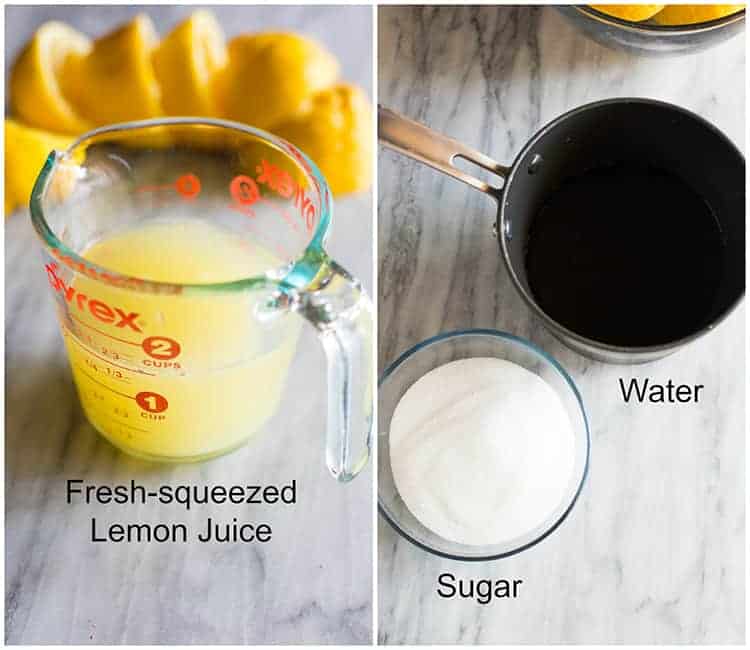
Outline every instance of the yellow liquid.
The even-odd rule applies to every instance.
[[[69,317],[65,338],[75,380],[85,412],[93,425],[115,445],[135,455],[161,460],[196,460],[221,453],[241,445],[270,418],[277,408],[299,335],[299,319],[280,316],[268,322],[255,316],[255,307],[268,295],[259,291],[194,294],[153,294],[114,287],[80,275],[64,295]],[[86,249],[82,256],[108,269],[144,279],[177,283],[207,283],[231,281],[258,275],[280,266],[282,262],[269,251],[240,239],[208,223],[194,220],[176,220],[152,223],[104,238]]]

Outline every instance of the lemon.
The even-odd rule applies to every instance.
[[[18,206],[27,207],[32,188],[39,173],[52,150],[63,151],[71,144],[72,138],[25,126],[11,119],[5,119],[5,202],[6,216]]]
[[[87,130],[88,124],[76,113],[71,105],[65,98],[60,87],[59,78],[66,63],[71,59],[85,57],[91,49],[91,43],[87,37],[63,23],[53,21],[42,24],[13,64],[10,75],[10,102],[12,110],[18,118],[35,127],[66,133],[79,133]]]
[[[220,99],[224,116],[265,130],[300,112],[304,103],[311,95],[334,84],[338,77],[339,65],[335,58],[315,41],[293,33],[261,33],[239,36],[231,40],[228,46],[229,63],[220,79]]]
[[[372,117],[371,104],[365,93],[354,85],[338,84],[332,88],[319,92],[306,102],[300,114],[274,127],[273,132],[298,147],[317,164],[335,195],[368,189],[372,179]]]
[[[161,89],[163,107],[167,115],[198,116],[217,116],[218,110],[214,89],[214,83],[216,76],[226,65],[228,58],[224,36],[220,26],[211,12],[200,9],[179,25],[164,39],[154,52],[152,59],[157,80]]]
[[[627,5],[589,5],[594,9],[602,13],[625,20],[633,22],[638,22],[650,19],[665,7],[663,5],[629,4]]]
[[[130,120],[156,117],[162,114],[159,88],[151,62],[151,56],[158,39],[152,21],[145,15],[138,15],[135,19],[109,34],[95,41],[89,54],[74,65],[66,65],[62,82],[64,91],[76,109],[88,120],[98,126]]]
[[[741,4],[736,4],[732,5],[668,5],[654,17],[655,22],[662,25],[682,25],[698,23],[717,19],[737,12],[743,9],[745,5]]]

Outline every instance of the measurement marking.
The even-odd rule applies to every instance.
[[[144,192],[155,191],[170,190],[175,189],[174,184],[170,184],[166,185],[157,185],[143,186],[135,189],[138,192]]]
[[[119,338],[106,333],[91,325],[80,320],[71,314],[70,313],[70,318],[76,322],[95,331],[100,334],[108,338],[124,343],[132,345],[139,347],[141,342],[134,342]]]
[[[135,430],[139,432],[147,434],[151,434],[152,432],[148,430],[143,429],[122,421],[120,420],[116,420],[119,425],[128,428]]]
[[[113,379],[111,380],[122,382],[127,384],[131,384],[132,383],[131,379],[123,376],[124,377],[117,377],[112,375],[108,375],[108,378]]]
[[[135,400],[135,397],[126,394],[118,391],[95,378],[84,370],[79,364],[75,364],[79,371],[87,377],[94,382],[107,389],[114,393],[129,399]]]
[[[279,243],[268,238],[262,231],[258,231],[255,223],[251,222],[250,226],[257,240],[271,248],[280,255],[284,259],[290,257],[288,251]]]
[[[112,376],[110,374],[109,378],[118,381],[125,383],[131,383],[131,379],[123,376],[122,377]]]
[[[299,230],[297,223],[293,219],[286,209],[280,206],[274,201],[268,199],[264,197],[259,197],[259,201],[267,204],[269,208],[277,212],[277,214],[280,214],[284,220],[288,225],[292,226],[295,231]]]
[[[246,206],[239,205],[234,203],[229,203],[228,205],[229,209],[236,211],[242,214],[251,218],[255,218],[256,214],[250,207]]]
[[[140,428],[123,421],[102,410],[89,406],[90,410],[95,412],[104,419],[112,419],[118,424],[122,426],[130,428],[139,432],[149,434],[153,432]]]
[[[71,339],[83,350],[88,353],[113,366],[120,368],[129,372],[133,372],[150,376],[156,376],[156,373],[152,373],[136,368],[130,368],[115,363],[109,359],[103,357],[86,347],[76,339],[68,329],[68,331]]]
[[[132,425],[119,420],[117,420],[118,424],[126,428],[129,428],[142,433],[148,434],[152,433],[151,431],[139,428]]]

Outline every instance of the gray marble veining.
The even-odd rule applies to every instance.
[[[537,546],[517,556],[492,563],[464,564],[432,557],[398,536],[381,517],[379,525],[379,640],[385,644],[636,643],[740,643],[745,639],[744,476],[744,309],[740,309],[710,335],[666,359],[639,367],[616,367],[587,360],[559,344],[529,312],[511,286],[492,235],[495,207],[484,195],[421,165],[381,148],[379,168],[379,357],[381,368],[409,346],[440,331],[470,327],[495,327],[527,337],[555,356],[575,378],[585,401],[592,426],[591,472],[580,501],[561,528]],[[598,99],[620,96],[646,96],[674,102],[707,117],[742,148],[744,140],[744,35],[699,54],[665,59],[641,58],[603,48],[576,32],[554,9],[523,7],[431,7],[381,7],[379,11],[379,101],[508,164],[538,127],[568,109]],[[462,578],[523,578],[522,597],[483,605],[470,601],[445,600],[436,595],[436,577],[447,570]],[[691,405],[623,405],[617,382],[618,377],[705,384],[705,399]]]
[[[370,643],[372,635],[372,468],[349,485],[339,486],[324,469],[325,363],[322,350],[310,329],[303,333],[283,403],[266,430],[237,452],[203,464],[166,466],[143,463],[119,453],[92,430],[78,405],[36,242],[26,213],[17,213],[6,223],[6,639],[11,644],[151,644]],[[297,506],[201,507],[186,513],[172,506],[90,506],[65,503],[65,481],[70,478],[107,484],[138,482],[144,485],[278,483],[298,480]],[[371,90],[371,9],[367,7],[220,7],[215,10],[228,34],[275,27],[299,29],[317,36],[341,58],[345,76]],[[197,528],[209,515],[222,521],[271,522],[275,540],[268,544],[96,544],[89,541],[92,515],[102,522],[183,521]],[[372,227],[370,195],[338,200],[328,251],[372,290]],[[7,52],[10,58],[39,23],[54,16],[97,34],[137,12],[138,7],[11,7],[6,10]],[[145,7],[162,32],[190,10],[183,7]]]

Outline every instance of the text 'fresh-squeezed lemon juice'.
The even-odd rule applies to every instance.
[[[69,287],[56,275],[54,265],[47,267],[53,287],[64,294],[69,306],[69,317],[64,332],[76,384],[85,411],[92,424],[114,444],[131,453],[153,459],[192,460],[218,454],[238,446],[263,425],[276,410],[299,335],[299,319],[276,316],[270,324],[257,317],[256,309],[263,293],[238,289],[219,292],[140,292],[103,284],[82,274]],[[185,285],[223,283],[259,276],[282,265],[280,259],[259,245],[201,219],[157,219],[102,238],[81,253],[87,260],[116,273],[152,281]]]

